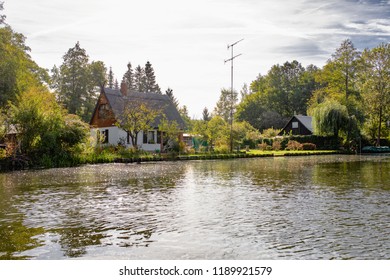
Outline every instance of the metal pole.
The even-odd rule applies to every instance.
[[[230,45],[228,45],[228,49],[231,48],[231,58],[224,61],[226,62],[231,61],[231,91],[230,110],[230,152],[234,151],[233,150],[233,127],[232,129],[233,123],[233,102],[234,98],[233,79],[233,60],[237,57],[243,54],[241,54],[234,56],[233,48],[234,46],[235,45],[243,40],[245,39],[242,39]]]
[[[233,123],[233,99],[234,95],[233,84],[233,60],[232,58],[231,60],[231,94],[230,111],[230,153],[232,153],[233,149],[233,127],[232,129]],[[231,47],[231,57],[233,58],[233,44]]]

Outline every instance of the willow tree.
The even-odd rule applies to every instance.
[[[314,110],[313,119],[314,117],[314,130],[315,134],[320,135],[328,135],[338,137],[340,131],[346,132],[350,124],[349,120],[348,113],[346,106],[342,105],[336,101],[332,100],[328,100],[323,103],[319,104]]]
[[[376,145],[380,146],[380,140],[386,120],[390,120],[390,44],[382,44],[377,47],[370,50],[365,50],[362,55],[363,69],[362,73],[363,89],[363,96],[368,122],[369,123],[376,128]]]

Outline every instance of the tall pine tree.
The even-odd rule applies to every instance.
[[[114,88],[115,78],[114,80],[114,75],[112,69],[112,68],[111,66],[108,74],[108,86],[111,90],[112,89]]]
[[[170,88],[168,88],[165,93],[170,99],[177,109],[179,109],[179,103],[173,94],[173,90]]]
[[[211,117],[207,107],[206,106],[203,110],[202,114],[203,120],[203,121],[207,121],[206,122],[211,120]]]
[[[127,89],[132,90],[136,89],[135,88],[134,81],[134,75],[131,63],[129,62],[127,65],[127,70],[125,74],[123,76],[122,82],[126,84],[127,88]]]
[[[136,91],[140,92],[144,92],[145,90],[145,73],[143,68],[139,65],[135,68],[134,79],[134,87]]]
[[[144,70],[145,76],[145,92],[157,93],[161,94],[161,90],[159,86],[156,82],[156,79],[153,67],[149,61],[146,62]]]

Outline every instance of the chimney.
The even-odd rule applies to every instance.
[[[128,92],[127,86],[128,85],[124,82],[121,83],[121,87],[120,91],[122,95],[123,96],[127,96],[127,90]]]

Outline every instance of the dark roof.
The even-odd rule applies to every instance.
[[[294,117],[298,119],[309,131],[313,133],[312,121],[312,117],[311,116],[295,115]]]
[[[154,109],[158,110],[162,110],[163,114],[170,121],[176,121],[181,129],[185,129],[186,126],[177,109],[168,96],[160,94],[154,93],[147,93],[132,91],[128,91],[127,96],[122,95],[119,89],[113,89],[105,88],[104,92],[114,113],[116,118],[120,117],[123,113],[124,107],[126,103],[131,102],[135,102],[144,103]],[[157,128],[163,115],[159,115],[152,124],[153,127]]]
[[[283,134],[291,122],[295,119],[296,119],[303,125],[312,133],[313,133],[312,118],[311,116],[295,115],[287,122],[287,123],[279,133],[278,135],[283,135]]]

